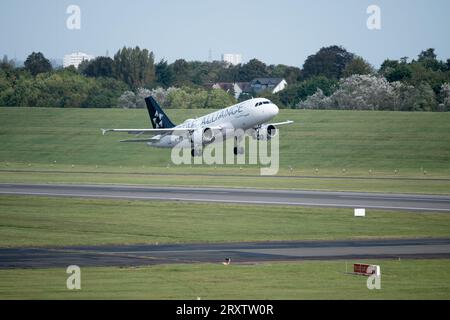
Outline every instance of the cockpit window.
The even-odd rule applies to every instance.
[[[257,107],[264,104],[269,104],[272,102],[268,100],[264,100],[266,101],[257,102],[255,105],[255,107]]]

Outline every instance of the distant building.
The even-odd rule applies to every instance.
[[[234,98],[238,99],[242,92],[248,91],[249,87],[249,83],[247,82],[238,82],[234,83],[222,82],[217,82],[219,83],[215,83],[210,86],[214,89],[221,89],[227,92],[233,92]]]
[[[87,61],[91,60],[95,58],[95,56],[86,54],[81,52],[75,52],[77,53],[73,53],[65,55],[63,61],[63,66],[64,68],[68,67],[72,65],[76,68],[78,68],[79,64],[84,61],[87,60]]]
[[[285,79],[281,78],[255,78],[257,79],[253,79],[250,83],[251,92],[255,93],[259,93],[266,90],[274,94],[284,89],[287,85],[287,83]]]
[[[232,65],[236,65],[241,63],[242,61],[242,55],[240,54],[225,53],[227,54],[222,54],[222,61],[226,62]]]

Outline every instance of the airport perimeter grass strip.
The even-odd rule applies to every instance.
[[[426,213],[371,210],[366,210],[366,218],[353,217],[353,209],[337,208],[313,208],[305,207],[209,203],[194,203],[109,199],[91,199],[0,195],[0,247],[89,245],[148,243],[236,242],[249,241],[316,240],[392,238],[450,238],[450,213]]]
[[[197,264],[193,265],[163,265],[143,267],[127,267],[81,268],[81,290],[68,290],[66,286],[68,275],[65,268],[43,269],[24,269],[0,270],[0,299],[186,299],[190,300],[227,299],[356,299],[450,299],[450,260],[446,259],[428,260],[315,261],[248,265]],[[346,274],[355,262],[364,262],[381,265],[381,290],[369,290],[366,285],[367,277]]]

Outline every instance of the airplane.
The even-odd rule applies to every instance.
[[[188,119],[179,125],[175,125],[164,112],[158,103],[152,96],[147,96],[145,100],[153,129],[101,129],[103,136],[108,132],[124,132],[137,135],[135,139],[122,140],[119,142],[145,142],[149,146],[162,148],[185,147],[191,147],[191,157],[201,156],[200,144],[203,146],[212,143],[216,140],[217,135],[221,135],[226,138],[225,132],[230,129],[232,130],[241,129],[245,131],[249,129],[254,129],[254,139],[262,140],[264,139],[269,140],[275,136],[278,132],[277,127],[294,123],[291,120],[274,123],[266,123],[279,113],[279,108],[272,102],[265,98],[253,98],[228,107],[194,119]],[[234,147],[234,155],[243,153],[242,148]],[[201,139],[199,144],[193,137],[197,134],[201,134]],[[140,138],[146,135],[153,135],[152,137],[146,138]]]

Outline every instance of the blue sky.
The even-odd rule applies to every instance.
[[[0,5],[0,55],[6,54],[11,58],[22,60],[33,51],[41,51],[49,58],[62,58],[64,54],[77,51],[98,55],[113,54],[124,45],[145,47],[153,51],[157,60],[164,58],[171,62],[178,58],[190,60],[207,60],[210,48],[214,59],[219,59],[221,53],[241,53],[245,62],[255,57],[269,64],[281,63],[301,67],[306,57],[322,47],[337,44],[363,57],[377,67],[386,58],[397,59],[404,56],[415,58],[421,50],[431,47],[435,48],[439,58],[444,59],[450,58],[450,42],[448,36],[450,29],[450,1],[446,0],[296,0],[189,0],[69,0],[1,0]],[[66,29],[66,8],[73,3],[81,8],[81,30]],[[366,26],[367,15],[366,10],[373,3],[381,8],[381,30],[369,30]]]

